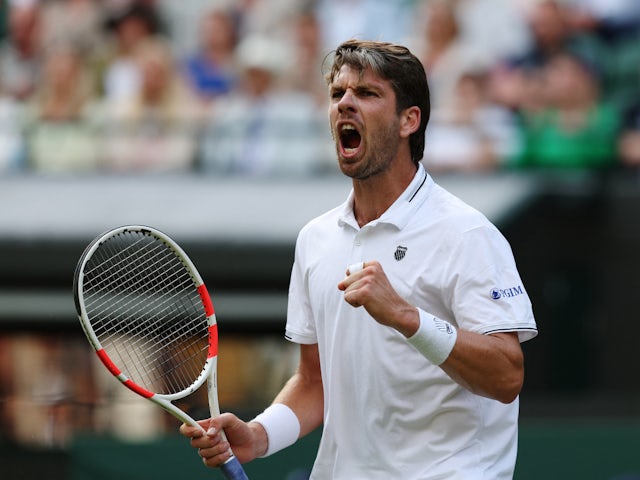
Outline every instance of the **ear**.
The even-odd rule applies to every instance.
[[[420,126],[421,116],[421,112],[420,108],[416,106],[412,106],[404,110],[400,113],[400,134],[401,138],[408,138],[412,134],[418,130]]]

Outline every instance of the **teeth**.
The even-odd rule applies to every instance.
[[[344,142],[341,141],[342,147],[344,151],[347,155],[355,154],[359,149],[359,145],[355,147],[351,147],[347,146],[351,141],[349,132],[358,132],[355,126],[351,124],[342,124],[340,127],[340,135],[343,136],[342,139]]]

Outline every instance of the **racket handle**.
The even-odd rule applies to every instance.
[[[229,460],[220,466],[220,468],[225,478],[229,480],[249,480],[243,468],[238,460],[236,456],[232,456]]]

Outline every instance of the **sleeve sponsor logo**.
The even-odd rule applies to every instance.
[[[490,293],[491,299],[498,300],[502,298],[511,298],[522,295],[525,293],[524,289],[521,285],[503,289],[499,288],[495,288],[491,289]]]

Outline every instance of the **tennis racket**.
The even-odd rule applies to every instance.
[[[124,226],[103,233],[89,244],[78,262],[74,277],[74,296],[76,308],[83,330],[104,366],[123,384],[137,394],[157,404],[183,422],[202,429],[196,421],[171,402],[185,397],[199,389],[206,380],[211,416],[220,415],[217,390],[217,366],[218,332],[214,308],[206,287],[195,267],[180,246],[162,232],[146,226]],[[234,454],[220,468],[225,477],[232,480],[249,479]]]

